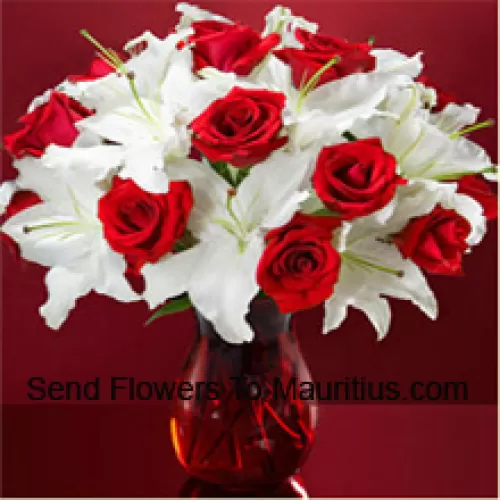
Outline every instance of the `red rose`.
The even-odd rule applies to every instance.
[[[468,247],[466,240],[471,230],[469,222],[453,210],[443,208],[438,204],[430,214],[413,218],[401,232],[393,237],[393,241],[397,245],[404,257],[412,259],[420,268],[432,273],[448,275],[457,275],[462,274],[462,255]]]
[[[62,146],[71,146],[79,132],[75,126],[76,122],[91,115],[92,112],[65,94],[53,90],[48,102],[39,106],[32,112],[20,118],[23,128],[16,132],[4,137],[4,148],[15,157],[20,158],[27,154],[38,157],[42,156],[46,147],[51,144],[56,144]]]
[[[296,39],[303,45],[303,49],[291,48],[280,49],[274,52],[277,57],[291,66],[294,87],[299,88],[313,76],[318,70],[335,57],[340,57],[339,61],[322,74],[317,84],[318,86],[354,73],[365,73],[375,69],[376,61],[375,57],[370,54],[372,47],[367,43],[349,43],[343,39],[324,35],[314,34],[299,28],[295,32]]]
[[[447,91],[443,89],[430,79],[426,76],[422,75],[415,80],[421,83],[427,87],[434,89],[436,93],[437,102],[435,106],[433,107],[433,111],[438,112],[442,111],[448,104],[453,103],[459,104],[463,104],[463,101],[459,100],[458,96],[451,92]]]
[[[337,213],[340,218],[346,220],[370,214],[382,208],[393,198],[397,185],[404,183],[403,179],[396,174],[396,159],[390,154],[385,152],[378,138],[370,138],[336,145],[323,148],[318,157],[315,171],[312,177],[312,184],[318,196],[330,210]]]
[[[199,116],[190,124],[194,134],[193,145],[212,162],[222,161],[227,162],[236,167],[247,167],[264,160],[275,150],[281,147],[287,142],[287,138],[279,135],[283,126],[282,113],[285,103],[285,97],[282,93],[263,90],[254,90],[235,87],[225,97],[215,101]]]
[[[70,75],[66,78],[72,83],[92,81],[106,76],[111,73],[115,72],[115,68],[106,61],[99,57],[97,57],[91,62],[88,74],[84,75]]]
[[[264,292],[275,300],[281,312],[285,313],[298,311],[312,307],[321,303],[333,293],[334,284],[337,282],[340,268],[340,256],[331,244],[332,232],[316,225],[304,215],[298,215],[284,227],[270,231],[266,237],[268,244],[260,260],[257,271],[257,281]]]
[[[139,270],[142,265],[147,262],[156,262],[164,255],[173,250],[176,240],[183,236],[188,218],[193,205],[192,191],[189,184],[184,181],[170,182],[169,192],[165,194],[154,194],[143,190],[130,179],[125,180],[115,177],[113,183],[112,189],[99,200],[98,215],[103,224],[104,235],[111,248],[117,252],[124,255],[135,270]]]
[[[488,220],[496,219],[498,216],[498,199],[496,194],[490,188],[489,184],[485,181],[481,175],[469,175],[461,178],[458,182],[458,187],[457,192],[463,194],[468,195],[482,205],[483,209],[484,215]]]
[[[9,204],[6,208],[0,219],[0,223],[3,224],[6,220],[24,210],[42,202],[41,198],[35,192],[24,190],[14,192]],[[20,257],[20,250],[18,245],[10,236],[3,232],[2,231],[1,236],[2,241],[6,244],[10,251],[18,258]]]
[[[211,66],[225,72],[233,72],[240,76],[247,76],[280,41],[280,36],[274,32],[263,38],[250,27],[211,20],[193,22],[194,34],[188,38],[188,42],[193,43],[193,52],[194,72],[207,66]]]

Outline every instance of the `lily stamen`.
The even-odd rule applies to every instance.
[[[495,121],[493,119],[489,119],[482,122],[472,125],[454,133],[450,135],[450,139],[454,140],[468,133],[486,128],[487,128],[491,127],[495,125]]]
[[[358,265],[366,269],[371,269],[387,273],[395,276],[399,278],[404,277],[404,271],[394,269],[376,264],[360,257],[349,252],[342,252],[342,258],[353,263]]]

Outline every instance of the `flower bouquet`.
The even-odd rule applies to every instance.
[[[116,51],[106,47],[85,30],[80,33],[95,47],[97,55],[86,74],[72,75],[31,102],[18,130],[4,138],[4,147],[13,157],[18,177],[0,186],[4,237],[28,260],[49,267],[45,280],[49,297],[39,310],[49,328],[59,329],[78,299],[93,291],[123,302],[144,301],[155,311],[149,320],[194,306],[211,345],[219,337],[219,364],[235,349],[248,359],[249,345],[265,341],[287,330],[287,315],[324,304],[324,333],[340,327],[350,305],[366,313],[381,340],[389,330],[391,314],[387,297],[409,300],[433,320],[437,317],[437,303],[424,274],[461,275],[463,256],[483,239],[487,220],[497,216],[497,199],[486,181],[496,181],[496,168],[484,150],[468,138],[470,133],[493,124],[491,120],[477,122],[480,110],[438,87],[422,74],[421,53],[409,57],[392,49],[376,48],[374,38],[356,43],[318,32],[318,26],[279,6],[266,15],[263,32],[181,2],[179,23],[165,39],[146,32]],[[301,458],[309,445],[313,418],[294,405],[298,417],[288,421],[265,401],[252,409],[252,429],[259,426],[259,452],[272,459],[274,451],[269,446],[269,431],[258,417],[266,410],[278,424],[273,443],[280,443],[279,431],[295,438],[292,448],[281,447],[282,462],[293,448]],[[215,448],[210,454],[195,451],[201,433],[191,426],[180,433],[180,419],[172,421],[177,456],[199,476],[213,479],[206,467],[224,468]],[[282,378],[298,356],[280,348],[267,363],[281,362]],[[241,464],[242,449],[235,442],[232,434],[232,460]],[[273,309],[252,315],[253,304],[263,302]],[[241,483],[262,479],[247,467]],[[297,465],[299,458],[288,468],[272,472],[286,477]],[[233,471],[218,482],[237,479]],[[292,426],[308,421],[303,432]],[[190,445],[179,442],[190,433]]]

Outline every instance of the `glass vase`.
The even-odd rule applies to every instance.
[[[254,341],[242,344],[229,344],[222,340],[213,327],[205,318],[197,313],[197,338],[182,371],[179,382],[188,383],[195,389],[192,398],[177,397],[174,401],[171,423],[171,436],[177,458],[188,473],[198,479],[232,490],[250,491],[280,484],[295,473],[306,459],[314,438],[317,416],[317,404],[315,400],[301,400],[298,393],[301,381],[311,382],[311,378],[292,327],[292,316],[281,314],[271,299],[259,298],[252,302],[247,320],[255,332]]]

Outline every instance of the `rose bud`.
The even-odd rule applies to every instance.
[[[295,32],[296,39],[303,45],[303,49],[291,48],[280,49],[273,52],[276,56],[291,67],[294,86],[298,89],[306,82],[319,70],[335,57],[339,59],[336,64],[326,70],[319,78],[317,86],[336,80],[354,73],[366,73],[375,69],[376,59],[370,52],[372,48],[369,43],[350,43],[343,39],[326,35],[314,34],[299,28]]]
[[[275,301],[282,313],[288,313],[310,308],[321,303],[333,294],[334,285],[338,279],[341,260],[339,254],[333,247],[331,241],[333,232],[318,226],[306,216],[300,215],[283,227],[270,231],[266,237],[267,245],[258,265],[257,274],[257,281],[263,291]]]
[[[246,89],[235,87],[225,97],[216,100],[199,116],[189,125],[195,134],[192,140],[193,145],[212,162],[224,161],[236,167],[247,167],[264,160],[275,150],[280,148],[287,142],[287,138],[279,135],[283,126],[282,113],[285,103],[285,97],[282,93],[263,90]]]
[[[16,158],[20,158],[26,155],[41,157],[44,153],[46,147],[51,144],[62,146],[71,146],[79,133],[75,126],[76,122],[91,115],[91,111],[61,92],[52,91],[48,102],[39,106],[35,110],[19,119],[23,126],[20,130],[4,137],[4,145],[6,150]]]
[[[156,262],[164,255],[172,251],[177,240],[183,236],[189,215],[193,205],[193,198],[190,184],[184,181],[171,182],[169,186],[169,192],[165,194],[154,194],[143,190],[133,181],[129,179],[125,180],[115,176],[111,190],[99,200],[98,215],[102,222],[104,235],[111,248],[117,252],[124,255],[128,263],[137,271],[147,262]]]
[[[346,220],[368,215],[382,208],[392,200],[398,185],[406,182],[396,174],[396,159],[384,150],[378,138],[369,138],[335,145],[323,148],[318,157],[315,170],[312,177],[312,184],[318,196],[323,202],[327,208],[336,213],[339,218]]]
[[[193,22],[192,26],[194,33],[189,37],[188,42],[193,44],[193,68],[195,72],[205,67],[210,66],[225,72],[232,72],[240,76],[248,76],[251,72],[280,41],[280,36],[274,32],[263,38],[250,27],[211,20]]]
[[[429,214],[411,219],[407,226],[399,233],[393,236],[393,240],[405,258],[409,258],[418,266],[431,273],[447,275],[462,275],[462,257],[468,246],[466,241],[471,229],[469,222],[455,211],[437,205]]]

